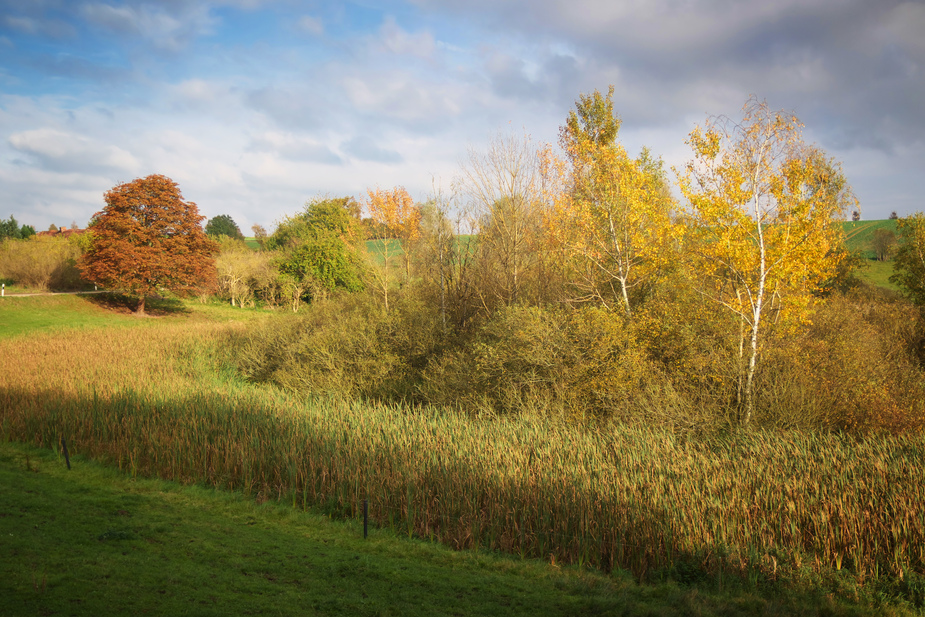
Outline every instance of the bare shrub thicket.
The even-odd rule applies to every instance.
[[[273,262],[274,254],[262,251],[253,251],[240,240],[224,239],[220,243],[221,251],[216,260],[218,287],[217,293],[222,298],[231,302],[232,306],[254,306],[258,299],[274,305],[281,299],[279,273]]]

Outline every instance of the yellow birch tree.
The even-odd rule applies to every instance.
[[[738,123],[724,117],[709,120],[703,128],[695,127],[688,140],[695,156],[679,174],[679,187],[688,204],[688,223],[696,248],[690,253],[696,272],[701,276],[701,292],[735,314],[740,320],[737,399],[745,426],[751,421],[754,411],[754,381],[768,320],[801,320],[807,318],[813,293],[836,272],[842,232],[836,223],[857,204],[838,164],[816,147],[803,145],[800,121],[791,113],[770,110],[766,102],[751,98],[743,108],[744,118]]]
[[[606,96],[597,91],[590,95],[581,95],[565,126],[560,128],[560,145],[566,155],[566,166],[556,165],[547,152],[545,161],[547,171],[566,170],[565,189],[554,198],[547,222],[572,261],[573,283],[580,291],[583,300],[594,300],[607,307],[616,302],[628,316],[632,316],[634,307],[633,291],[653,281],[671,258],[671,244],[679,229],[672,222],[672,212],[675,206],[660,160],[653,158],[646,149],[634,160],[616,140],[620,122],[613,110],[612,98],[614,90],[612,85]],[[552,180],[551,187],[560,184]]]

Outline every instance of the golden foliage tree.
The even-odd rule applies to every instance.
[[[389,190],[383,190],[379,188],[367,190],[368,198],[367,204],[372,218],[387,229],[389,236],[400,241],[404,263],[405,280],[410,279],[411,255],[410,245],[420,235],[420,212],[415,207],[413,199],[404,187],[399,186]],[[389,263],[394,249],[388,239],[382,239],[383,245],[384,272],[382,282],[386,311],[388,308]]]
[[[560,143],[566,158],[564,165],[547,152],[545,162],[547,177],[564,174],[564,182],[552,180],[549,184],[555,192],[547,220],[552,235],[570,258],[573,284],[580,290],[583,300],[593,300],[606,307],[618,303],[628,316],[633,312],[633,291],[653,281],[670,259],[672,239],[678,232],[671,219],[674,205],[660,160],[653,158],[645,148],[637,159],[633,159],[617,141],[620,122],[613,110],[612,85],[606,96],[597,91],[590,95],[581,95],[560,132]]]
[[[156,174],[116,186],[105,194],[106,207],[91,221],[92,244],[80,261],[80,268],[85,279],[109,288],[124,291],[139,298],[136,313],[143,316],[146,297],[163,288],[180,292],[197,290],[213,286],[216,278],[214,255],[218,250],[216,243],[206,237],[201,225],[203,219],[195,203],[184,201],[178,185],[168,177]]]
[[[746,103],[741,123],[720,116],[693,130],[688,141],[695,155],[679,175],[680,190],[689,203],[687,215],[696,245],[690,256],[702,283],[700,291],[736,315],[740,321],[738,397],[743,425],[750,421],[754,410],[754,377],[764,339],[767,319],[798,320],[807,317],[813,292],[834,275],[840,254],[841,232],[836,222],[857,205],[838,164],[816,147],[803,144],[799,120],[791,113],[771,110],[765,102],[752,98]]]
[[[914,302],[920,305],[925,305],[925,215],[920,212],[898,220],[897,226],[902,240],[895,258],[895,274],[889,279],[904,288]]]

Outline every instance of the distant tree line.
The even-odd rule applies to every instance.
[[[15,239],[26,239],[36,234],[34,227],[25,224],[20,226],[17,220],[12,215],[6,220],[0,220],[0,241],[8,238]]]

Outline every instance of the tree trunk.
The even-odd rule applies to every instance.
[[[745,386],[745,415],[743,421],[743,426],[748,426],[752,417],[754,409],[753,379],[756,370],[758,351],[758,341],[759,329],[760,309],[756,314],[751,334],[751,351],[747,376]]]
[[[140,317],[145,315],[145,303],[146,297],[145,295],[141,295],[135,311],[135,315]]]

